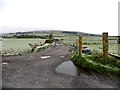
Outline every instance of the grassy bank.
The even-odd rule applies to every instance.
[[[93,70],[100,73],[113,75],[120,76],[120,60],[110,57],[109,57],[107,65],[106,62],[105,64],[103,59],[100,55],[102,54],[98,55],[84,56],[82,56],[75,54],[73,55],[72,56],[72,61],[73,61],[75,65],[80,66],[87,69]]]

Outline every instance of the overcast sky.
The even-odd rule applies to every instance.
[[[102,34],[102,32],[109,32],[109,35],[118,35],[118,1],[120,0],[0,0],[0,31],[1,33],[6,32],[15,32],[22,31],[41,30],[46,30],[50,29],[53,30],[58,30],[77,31],[89,33],[98,34]]]

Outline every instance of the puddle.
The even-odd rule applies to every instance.
[[[52,57],[50,56],[41,56],[41,59],[46,59]]]
[[[64,62],[56,68],[56,70],[58,73],[62,73],[73,76],[77,75],[76,70],[77,72],[77,69],[72,62],[73,61],[66,61]]]
[[[79,75],[84,74],[90,76],[91,75],[90,72],[79,67],[76,67],[73,63],[72,61],[66,61],[61,64],[56,68],[56,72],[65,74],[73,76],[81,76]]]

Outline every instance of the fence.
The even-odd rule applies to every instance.
[[[108,50],[108,32],[104,32],[103,34],[102,32],[102,39],[101,43],[102,43],[103,54],[103,58],[107,64],[108,60],[108,53],[109,55]],[[82,55],[82,48],[83,44],[82,41],[82,37],[79,37],[79,41],[78,39],[76,43],[77,44],[77,48],[79,56],[80,55]]]

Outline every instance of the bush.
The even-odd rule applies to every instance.
[[[51,40],[45,40],[44,44],[45,43],[52,43],[54,41],[50,39]]]

